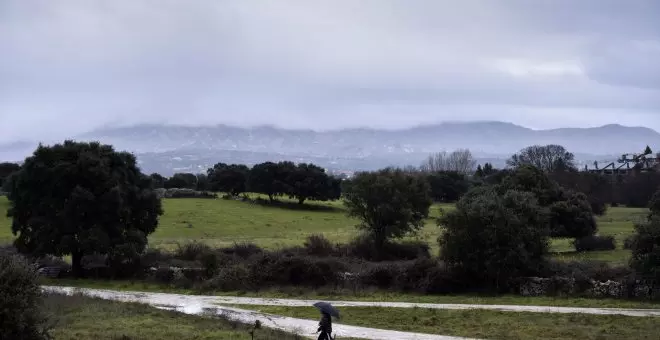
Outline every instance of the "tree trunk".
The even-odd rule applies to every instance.
[[[273,194],[268,194],[269,200],[271,203],[274,201]]]
[[[302,197],[300,198],[298,198],[298,204],[302,205],[306,199],[307,198]]]
[[[74,277],[81,277],[83,276],[83,272],[82,261],[83,254],[79,252],[75,252],[77,253],[72,253],[72,272]]]

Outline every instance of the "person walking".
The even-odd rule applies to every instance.
[[[319,336],[317,340],[333,340],[332,335],[331,337],[332,329],[332,318],[330,314],[326,313],[322,313],[322,315],[317,332],[320,332]]]
[[[319,336],[317,340],[334,340],[334,337],[332,337],[332,316],[339,318],[340,317],[339,312],[336,308],[329,303],[325,302],[318,302],[313,305],[320,311],[322,315],[317,332],[320,332]]]

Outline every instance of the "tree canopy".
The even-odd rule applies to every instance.
[[[548,219],[552,237],[570,237],[577,238],[592,235],[598,230],[590,203],[584,194],[573,190],[563,188],[550,178],[549,174],[531,165],[521,165],[509,173],[498,186],[499,193],[502,194],[509,190],[524,191],[532,193],[542,208],[542,212]]]
[[[508,190],[502,195],[492,187],[479,187],[472,190],[458,202],[455,209],[444,214],[438,221],[444,228],[440,239],[441,257],[449,267],[475,280],[475,283],[484,283],[492,287],[505,287],[509,279],[533,273],[542,264],[549,247],[548,229],[536,199],[531,193],[512,190]]]
[[[470,183],[466,175],[460,172],[452,171],[438,171],[426,175],[426,178],[429,184],[432,200],[439,202],[456,202],[464,193],[468,191]]]
[[[152,189],[150,178],[141,173],[132,154],[114,151],[113,147],[95,142],[89,143],[67,141],[51,146],[39,146],[25,162],[12,181],[8,197],[10,202],[8,217],[12,218],[12,231],[17,237],[14,244],[22,252],[34,255],[72,256],[72,267],[75,274],[81,274],[81,260],[84,255],[99,253],[109,255],[111,259],[133,258],[145,249],[148,235],[154,232],[158,224],[158,216],[163,213],[161,202]]]
[[[268,195],[269,199],[273,201],[275,197],[284,195],[289,192],[289,189],[286,181],[290,173],[295,169],[295,165],[291,162],[281,162],[277,163],[271,162],[266,162],[255,165],[251,170],[248,177],[248,189],[252,192]]]
[[[234,196],[237,196],[246,191],[246,186],[248,175],[250,170],[246,165],[238,164],[233,164],[217,163],[211,168],[207,170],[209,184],[212,191],[226,192]]]
[[[340,192],[338,189],[338,183],[326,173],[324,169],[314,164],[301,163],[296,166],[291,173],[288,174],[286,181],[288,190],[287,194],[292,198],[296,198],[301,205],[307,199],[322,201],[330,200],[339,198]]]
[[[549,172],[569,170],[575,170],[576,167],[573,153],[568,152],[562,145],[549,144],[551,145],[535,145],[524,148],[507,160],[507,164],[512,167],[518,167],[524,165],[531,165],[543,171]]]
[[[652,280],[656,282],[660,281],[660,191],[656,191],[649,203],[649,214],[646,221],[635,225],[635,231],[631,245],[631,253],[630,265],[644,279]]]
[[[2,189],[5,185],[11,175],[19,170],[20,170],[20,165],[15,163],[7,162],[2,162],[4,163],[0,163],[0,191],[2,191]]]
[[[400,170],[388,169],[378,171],[358,173],[351,181],[350,190],[344,194],[346,198],[344,202],[350,216],[359,218],[361,222],[357,227],[364,230],[373,237],[377,244],[382,245],[388,238],[397,238],[418,230],[423,227],[425,219],[428,215],[432,201],[430,197],[428,183],[422,177],[408,174]]]
[[[458,172],[464,174],[470,174],[475,171],[476,161],[471,152],[467,149],[459,149],[450,153],[444,152],[435,153],[431,155],[424,161],[420,167],[420,170],[424,172],[430,172],[449,171]]]
[[[164,184],[164,188],[178,188],[197,189],[197,181],[198,179],[196,175],[191,173],[175,173],[174,175],[166,180]]]

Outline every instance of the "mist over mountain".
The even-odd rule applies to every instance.
[[[589,163],[595,160],[611,160],[624,153],[641,152],[647,144],[653,148],[660,145],[660,134],[649,128],[612,125],[590,128],[565,128],[545,130],[535,130],[509,123],[492,121],[478,122],[448,122],[398,130],[382,130],[361,128],[327,131],[295,130],[264,126],[260,127],[244,128],[223,125],[198,127],[154,124],[95,130],[72,138],[78,140],[96,140],[114,145],[118,149],[136,153],[143,171],[169,174],[179,171],[200,172],[218,162],[254,164],[265,161],[290,160],[296,162],[312,162],[333,170],[368,170],[393,165],[398,166],[417,165],[431,153],[441,151],[450,151],[460,148],[469,148],[480,162],[491,161],[497,166],[503,166],[505,159],[522,148],[536,144],[560,144],[575,154],[577,159]],[[0,145],[0,158],[4,160],[20,160],[31,153],[38,142],[23,141],[10,144]],[[56,141],[41,141],[48,144]]]

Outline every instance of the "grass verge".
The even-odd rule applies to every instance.
[[[384,329],[477,338],[498,339],[573,339],[577,340],[592,339],[596,340],[619,339],[657,339],[657,328],[660,318],[644,317],[610,316],[575,314],[553,314],[522,312],[507,312],[476,310],[462,311],[414,308],[410,309],[369,307],[341,307],[342,318],[340,322],[344,324]],[[319,312],[311,307],[246,306],[240,305],[234,307],[255,310],[267,313],[314,320],[319,318]]]

